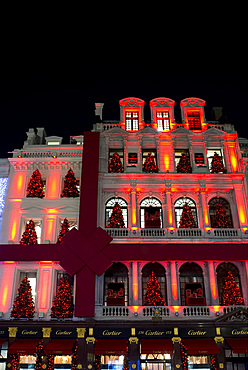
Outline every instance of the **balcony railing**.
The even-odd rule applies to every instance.
[[[244,232],[240,229],[229,228],[225,229],[217,229],[209,228],[208,230],[195,228],[196,229],[167,229],[163,228],[147,229],[143,229],[139,228],[134,230],[128,229],[124,229],[105,228],[106,232],[115,239],[124,238],[128,238],[167,239],[206,239],[210,240],[215,239],[215,240],[220,239],[248,239],[248,234]]]
[[[116,306],[97,306],[95,309],[95,319],[104,320],[104,319],[108,320],[112,318],[114,319],[127,320],[162,320],[164,319],[169,320],[173,320],[177,319],[180,320],[201,318],[202,319],[213,319],[219,316],[229,313],[238,308],[248,308],[245,306],[156,306],[158,307],[150,306],[122,306],[124,307]]]

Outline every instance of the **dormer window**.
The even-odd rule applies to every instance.
[[[189,128],[189,130],[200,130],[202,129],[201,125],[201,121],[200,112],[198,111],[188,111],[187,113]]]
[[[157,130],[160,131],[169,131],[170,129],[170,125],[169,112],[167,111],[162,112],[157,111],[156,113],[157,121]]]
[[[125,117],[126,129],[128,131],[138,131],[139,129],[139,115],[137,111],[126,111]]]

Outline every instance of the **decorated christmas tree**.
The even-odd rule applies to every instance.
[[[18,293],[13,304],[13,307],[11,313],[11,317],[18,318],[25,318],[29,319],[33,317],[34,315],[35,310],[34,303],[32,296],[32,291],[29,280],[28,279],[26,275],[25,277],[22,281],[18,290]]]
[[[192,171],[192,169],[190,163],[189,156],[188,156],[184,153],[182,153],[181,157],[177,166],[177,172],[180,173],[191,173]]]
[[[180,221],[179,226],[179,228],[197,228],[197,226],[193,216],[192,211],[188,204],[186,202],[183,206],[183,210]]]
[[[119,153],[114,153],[111,158],[109,164],[109,172],[116,173],[123,172],[123,166],[119,155],[117,154]]]
[[[62,237],[69,231],[70,225],[67,219],[65,218],[61,226],[61,228],[58,236],[57,243],[62,243]]]
[[[124,356],[123,365],[122,370],[129,370],[129,363],[128,354],[127,352]]]
[[[149,173],[154,173],[158,172],[158,167],[155,163],[155,159],[153,155],[150,153],[149,152],[145,160],[143,167],[143,171]]]
[[[53,303],[51,310],[51,317],[54,318],[69,318],[73,317],[73,309],[74,311],[73,302],[73,298],[70,285],[66,277],[65,277],[60,280],[60,285],[59,285],[57,293],[54,298]]]
[[[42,358],[44,354],[44,343],[42,339],[38,344],[35,349],[36,357],[36,362],[35,369],[37,370],[41,370],[42,368]]]
[[[109,224],[105,227],[110,228],[124,228],[125,226],[125,225],[121,208],[119,204],[117,203],[115,203],[115,205],[113,208],[112,213],[108,221]]]
[[[26,225],[25,230],[22,235],[22,237],[20,241],[20,244],[25,245],[37,244],[37,235],[35,229],[35,225],[33,221],[34,220],[30,220]]]
[[[27,188],[26,196],[28,197],[32,197],[43,198],[44,196],[44,192],[43,187],[44,187],[40,171],[37,168],[33,173],[29,181]]]
[[[70,168],[67,173],[65,177],[64,186],[64,188],[62,192],[61,197],[79,197],[79,192],[77,188],[77,181],[74,175],[74,173],[72,169]]]
[[[145,297],[145,306],[165,306],[165,302],[163,299],[160,287],[160,285],[156,276],[154,272],[152,270],[152,274],[151,274],[147,283],[147,291]]]
[[[228,274],[222,285],[222,295],[221,304],[225,306],[232,305],[242,305],[244,304],[244,300],[241,295],[240,289],[234,278],[232,273],[228,270]]]
[[[211,226],[214,228],[229,228],[228,220],[225,209],[221,204],[216,204],[215,207],[215,212],[212,221]]]
[[[215,152],[214,151],[214,156],[211,163],[211,167],[210,172],[213,173],[217,173],[224,172],[224,168],[222,158]]]
[[[183,370],[188,370],[188,361],[187,350],[186,346],[182,343],[182,341],[180,342],[181,354],[182,366]]]

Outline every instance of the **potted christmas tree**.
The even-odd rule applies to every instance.
[[[110,228],[125,228],[125,225],[121,208],[119,204],[117,203],[116,202],[113,208],[112,213],[108,221],[108,225],[105,227]]]
[[[158,172],[158,167],[155,163],[155,159],[152,153],[148,153],[148,154],[143,165],[143,172],[150,173],[154,173]]]
[[[35,225],[33,221],[34,220],[29,220],[31,221],[27,222],[25,230],[22,235],[22,237],[20,241],[20,244],[25,245],[37,244],[37,235],[35,229]]]
[[[152,270],[152,274],[151,274],[147,283],[147,291],[145,297],[145,306],[164,306],[166,305],[164,300],[163,299],[160,287],[160,285],[156,276],[154,272]]]
[[[244,300],[242,296],[241,295],[240,289],[234,278],[232,273],[229,270],[227,276],[225,279],[222,285],[222,295],[221,304],[225,306],[232,305],[242,305],[244,304]]]
[[[44,187],[40,171],[37,168],[33,173],[29,181],[27,188],[26,196],[29,197],[43,198],[44,196],[44,192],[43,187]]]
[[[34,303],[32,296],[32,291],[29,280],[28,279],[26,275],[25,277],[22,281],[18,290],[18,293],[13,304],[13,307],[11,313],[11,317],[18,318],[24,318],[29,319],[33,317],[34,315],[35,310]]]
[[[192,171],[192,169],[190,163],[189,156],[188,156],[184,153],[182,153],[181,157],[177,166],[177,172],[180,173],[191,173]]]
[[[57,293],[54,298],[51,310],[51,317],[54,318],[72,318],[74,309],[73,302],[73,298],[70,285],[69,282],[66,277],[65,277],[60,280],[60,285],[59,285]]]
[[[215,207],[215,212],[213,217],[211,226],[214,228],[229,228],[228,217],[227,219],[225,208],[220,204],[216,204]]]
[[[197,228],[197,226],[193,216],[192,211],[188,204],[186,202],[183,206],[183,210],[180,221],[179,226],[179,228]]]
[[[77,181],[74,175],[74,173],[72,169],[70,168],[67,173],[65,177],[64,186],[64,188],[62,192],[61,197],[79,197],[79,192],[77,186]]]
[[[61,227],[57,241],[57,243],[62,243],[62,239],[65,234],[69,231],[70,225],[67,219],[65,218],[61,226]]]
[[[114,153],[111,158],[109,164],[109,172],[112,173],[118,173],[123,172],[123,166],[119,155],[117,154],[119,153]]]
[[[221,157],[215,152],[214,151],[214,156],[211,163],[211,167],[210,172],[213,173],[221,173],[221,172],[223,173],[225,169],[224,168],[223,162]]]

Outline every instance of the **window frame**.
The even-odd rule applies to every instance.
[[[168,305],[167,292],[166,270],[160,263],[156,262],[148,262],[143,266],[142,271],[142,305],[144,305],[145,301],[145,297],[147,290],[147,283],[152,272],[153,270],[154,272],[160,285],[162,296],[167,305]],[[151,271],[147,274],[146,269],[147,271]],[[163,275],[162,273],[163,270]]]
[[[157,130],[160,131],[170,131],[170,118],[169,111],[165,111],[157,110],[156,112]],[[161,113],[161,116],[157,116],[160,115]]]
[[[222,148],[208,148],[207,151],[207,164],[210,172],[211,166],[211,165],[214,155],[214,151],[215,152],[221,157],[223,163],[224,169],[225,167],[225,163],[224,159],[223,150]],[[211,153],[212,151],[213,153]]]
[[[139,131],[139,112],[138,110],[134,110],[132,111],[126,110],[125,113],[125,125],[126,131]]]
[[[125,224],[125,228],[128,228],[128,205],[125,199],[124,199],[120,197],[112,197],[108,199],[105,204],[105,227],[107,227],[107,224],[109,219],[111,215],[115,204],[118,203],[122,211],[123,219]],[[111,202],[114,202],[111,206],[107,204]],[[124,203],[122,204],[119,203]],[[108,211],[109,209],[109,213]],[[124,204],[125,203],[125,206]]]
[[[188,156],[188,157],[190,161],[190,156],[189,149],[176,149],[174,150],[175,162],[175,169],[177,169],[177,166],[179,162],[182,155],[182,154],[186,154],[184,155]]]
[[[198,131],[202,130],[201,114],[199,110],[188,110],[187,113],[187,117],[189,130],[194,131]]]
[[[129,306],[129,274],[128,269],[126,265],[120,262],[114,262],[112,266],[104,272],[104,279],[103,300],[103,305],[109,307],[107,306],[108,290],[108,284],[111,283],[122,283],[124,284],[125,296],[124,295],[125,301],[125,306]],[[112,272],[113,276],[106,276],[106,274],[110,273],[110,271]],[[124,265],[120,267],[120,265]],[[116,271],[113,270],[115,269]]]
[[[197,209],[196,204],[194,200],[188,197],[181,197],[177,199],[174,204],[174,210],[175,216],[176,228],[179,228],[181,216],[183,211],[183,206],[186,202],[188,204],[192,211],[193,216],[197,226],[197,228],[199,227],[198,220]],[[176,204],[180,201],[182,203],[179,205]],[[193,206],[190,204],[191,202],[193,205]]]
[[[160,212],[160,227],[158,228],[162,229],[163,227],[163,217],[162,202],[158,199],[154,197],[146,197],[148,198],[144,198],[140,203],[140,226],[142,229],[146,229],[149,227],[146,227],[145,214],[145,210],[148,208],[155,208],[155,209],[159,208]],[[156,228],[158,227],[153,227]]]

